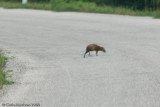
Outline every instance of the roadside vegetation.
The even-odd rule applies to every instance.
[[[63,11],[69,11],[88,12],[98,13],[115,14],[128,15],[137,16],[150,16],[156,18],[160,18],[160,0],[28,0],[28,3],[26,4],[21,4],[22,0],[0,0],[0,7],[9,8],[21,8],[40,9],[46,10]]]
[[[12,70],[6,70],[6,63],[8,62],[9,58],[5,56],[3,52],[1,50],[0,53],[0,90],[2,88],[4,84],[13,84],[14,82],[7,79],[13,75],[11,74],[12,72]]]

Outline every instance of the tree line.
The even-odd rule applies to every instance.
[[[96,4],[101,6],[106,5],[116,7],[122,7],[129,8],[135,10],[156,10],[160,9],[160,0],[28,0],[28,2],[46,2],[51,3],[49,2],[54,3],[65,2],[67,3],[79,1],[88,2],[92,2],[96,3]],[[20,2],[23,0],[0,0],[3,1],[15,1]]]
[[[160,0],[63,0],[66,1],[71,1],[69,2],[75,1],[79,1],[90,2],[94,2],[98,5],[107,5],[115,7],[122,7],[129,8],[135,10],[158,10],[160,6]]]

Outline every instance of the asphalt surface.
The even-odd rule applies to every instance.
[[[15,81],[15,85],[4,86],[3,90],[0,91],[0,104],[6,104],[10,106],[15,104],[19,105],[26,104],[40,104],[40,107],[160,107],[160,29],[160,20],[147,17],[135,17],[129,16],[86,13],[62,12],[56,12],[36,10],[14,9],[4,9],[0,8],[0,48],[9,56],[14,56],[16,57],[7,64],[8,69],[14,69],[14,74],[11,79]],[[91,52],[91,56],[86,55],[86,58],[83,58],[86,46],[91,43],[95,43],[106,48],[106,54],[99,52],[99,56],[95,56],[95,52]]]

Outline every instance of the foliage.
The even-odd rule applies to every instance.
[[[4,55],[0,50],[0,86],[2,86],[4,84],[12,84],[15,82],[7,80],[7,78],[12,76],[12,73],[11,75],[12,71],[13,70],[5,70],[6,63],[7,63],[9,58],[5,56]]]
[[[131,9],[136,10],[158,10],[160,7],[160,0],[28,0],[29,3],[35,2],[39,3],[42,2],[49,3],[49,1],[52,5],[53,6],[57,5],[58,4],[64,2],[62,3],[67,3],[82,2],[86,2],[84,3],[88,2],[95,3],[97,5],[102,6],[104,5],[116,7],[122,7]],[[22,2],[22,0],[0,0],[0,1],[11,2]]]
[[[151,9],[144,9],[140,10],[136,8],[127,7],[121,6],[117,5],[119,6],[110,5],[98,4],[94,2],[85,2],[82,0],[51,0],[49,3],[45,2],[28,2],[27,4],[23,4],[23,6],[21,2],[2,2],[0,3],[0,7],[11,8],[23,8],[40,9],[46,10],[63,11],[72,11],[89,12],[103,13],[112,14],[120,14],[124,15],[141,16],[151,16],[156,18],[160,18],[160,10],[156,9],[156,10],[149,8]],[[113,0],[115,1],[117,0]]]
[[[123,7],[132,9],[137,10],[147,10],[145,9],[150,10],[155,10],[159,9],[160,5],[160,0],[51,0],[51,3],[55,5],[56,4],[62,2],[70,3],[73,2],[78,2],[76,1],[81,2],[79,1],[84,2],[90,2],[94,3],[93,2],[100,6],[105,5],[117,7]]]

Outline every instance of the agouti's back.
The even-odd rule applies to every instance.
[[[101,47],[95,44],[89,44],[86,48],[86,50],[91,51],[95,51],[99,49]]]

